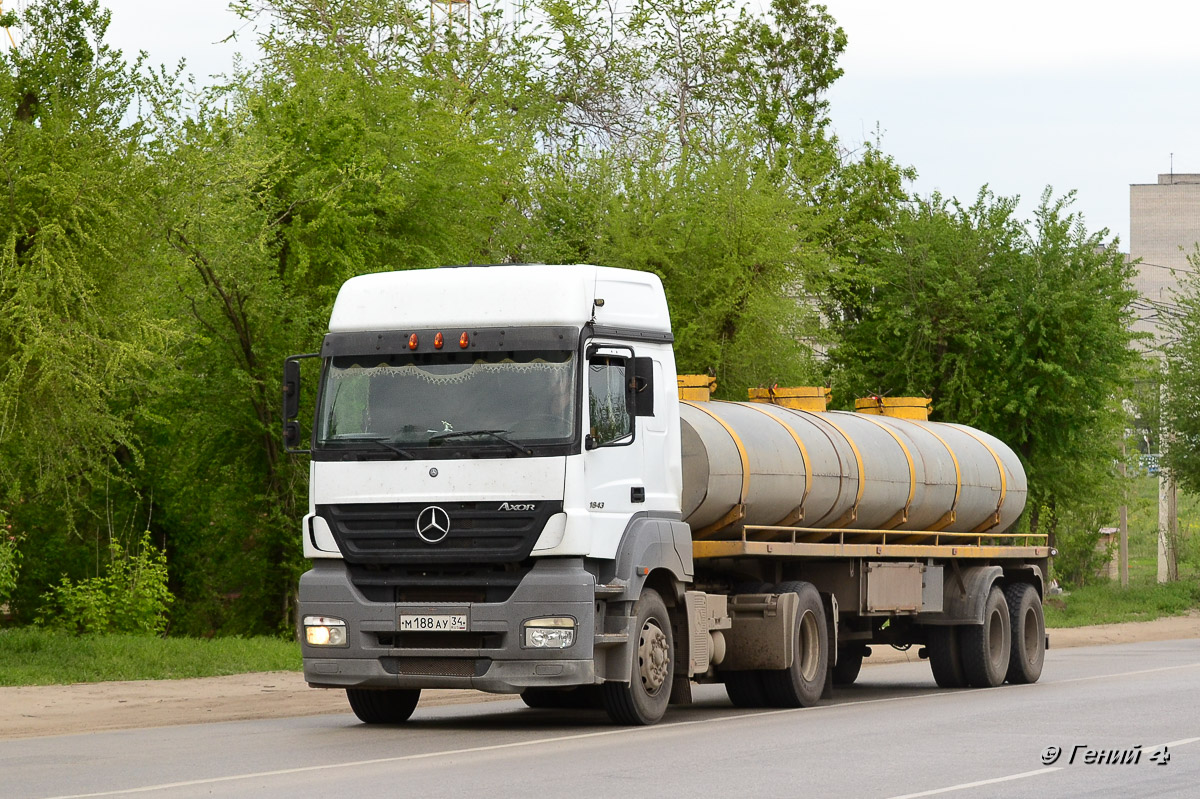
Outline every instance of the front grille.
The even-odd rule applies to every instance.
[[[382,658],[381,662],[385,670],[393,674],[404,676],[431,676],[474,677],[483,676],[490,664],[490,659],[470,658]]]
[[[396,564],[515,563],[527,558],[551,515],[562,511],[562,501],[511,501],[505,502],[365,503],[318,505],[316,511],[327,523],[347,563],[366,565]],[[431,543],[418,535],[418,519],[427,520],[421,513],[435,506],[445,513],[437,515],[439,525],[448,527],[441,539]],[[425,537],[437,539],[443,530],[430,528]]]
[[[475,567],[463,566],[354,565],[349,563],[347,567],[352,583],[371,602],[448,603],[504,602],[508,600],[526,574],[533,568],[529,561],[517,564],[492,564]]]

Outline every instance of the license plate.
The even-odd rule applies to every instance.
[[[467,631],[467,618],[465,614],[402,614],[399,618],[399,629],[404,632],[415,631]]]

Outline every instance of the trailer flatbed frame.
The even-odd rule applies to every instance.
[[[1013,533],[1005,534],[926,531],[839,529],[746,525],[738,538],[729,540],[702,540],[693,542],[693,559],[710,559],[740,557],[811,557],[830,558],[853,557],[980,559],[1041,559],[1054,554],[1044,534]]]

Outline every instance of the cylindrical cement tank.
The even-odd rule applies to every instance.
[[[1024,470],[1012,449],[990,435],[966,426],[843,412],[807,412],[761,403],[682,402],[680,407],[683,463],[683,514],[698,539],[726,535],[748,524],[804,527],[1002,533],[1012,526],[1024,508],[1027,486]]]

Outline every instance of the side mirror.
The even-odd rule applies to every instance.
[[[283,432],[283,441],[286,449],[289,450],[297,449],[300,443],[300,426],[298,422],[293,420],[284,421]]]
[[[648,357],[636,357],[631,360],[633,365],[631,383],[632,401],[630,411],[636,416],[654,416],[653,359]]]
[[[283,403],[282,416],[285,421],[294,419],[299,415],[300,395],[300,366],[299,361],[290,358],[285,361],[283,383]]]
[[[289,356],[285,359],[283,377],[282,400],[283,441],[285,451],[295,454],[306,453],[310,451],[298,449],[301,442],[301,427],[297,420],[300,410],[301,384],[301,374],[300,359],[319,357],[316,353],[309,354]]]

